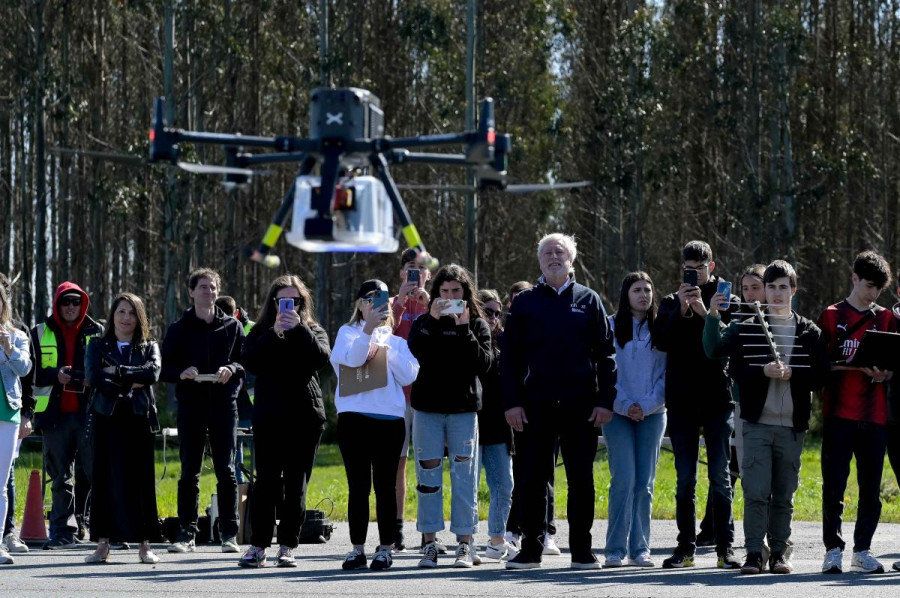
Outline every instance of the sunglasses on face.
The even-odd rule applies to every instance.
[[[83,300],[79,297],[67,297],[59,300],[59,306],[63,307],[70,306],[80,306]]]
[[[485,315],[490,318],[499,318],[502,314],[502,312],[488,308],[483,308],[484,310]]]

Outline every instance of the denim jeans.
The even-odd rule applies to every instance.
[[[699,439],[702,430],[707,452],[707,470],[714,503],[713,509],[716,534],[716,549],[720,552],[732,546],[734,539],[734,527],[732,509],[732,491],[729,472],[730,450],[730,439],[733,429],[733,409],[730,406],[702,411],[704,412],[668,410],[668,428],[674,454],[676,473],[676,522],[679,531],[677,541],[680,548],[693,552],[696,545],[696,487],[699,456]]]
[[[855,421],[837,417],[828,417],[824,419],[823,430],[821,466],[822,470],[823,538],[826,549],[845,548],[845,542],[842,536],[842,517],[844,506],[844,498],[852,457],[856,456],[859,493],[857,517],[854,529],[854,552],[870,549],[872,538],[879,522],[882,506],[880,498],[880,489],[887,438],[887,427],[875,423]]]
[[[653,494],[657,464],[659,459],[661,441],[666,423],[666,413],[652,414],[639,423],[615,413],[612,420],[602,426],[608,452],[611,477],[609,492],[609,509],[605,554],[609,556],[636,558],[641,555],[650,553],[650,526]]]
[[[482,445],[479,448],[480,462],[485,471],[486,478],[490,496],[488,523],[488,534],[494,536],[500,536],[504,534],[512,503],[512,493],[514,485],[512,465],[512,457],[509,453],[509,447],[505,442],[496,444]]]
[[[458,535],[473,535],[476,531],[478,519],[477,506],[477,458],[478,430],[476,413],[444,414],[417,411],[414,416],[413,429],[413,440],[416,462],[418,504],[417,529],[423,533],[432,533],[444,530],[442,481],[444,448],[448,449],[452,495],[451,504],[450,531]],[[434,460],[440,461],[438,467],[424,468],[423,462]]]

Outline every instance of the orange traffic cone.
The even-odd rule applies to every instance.
[[[20,531],[20,539],[28,541],[44,541],[48,539],[47,529],[44,522],[43,501],[40,472],[36,470],[31,470],[23,519]]]

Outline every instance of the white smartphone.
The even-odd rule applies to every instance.
[[[451,300],[446,300],[447,304],[441,312],[442,315],[461,315],[465,309],[466,305],[465,300],[449,299]]]

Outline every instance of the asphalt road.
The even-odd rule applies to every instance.
[[[138,564],[136,550],[112,552],[110,564],[89,566],[82,561],[93,547],[61,551],[40,551],[16,556],[16,564],[0,566],[0,588],[5,596],[120,596],[201,595],[422,596],[545,596],[549,595],[630,596],[688,596],[692,598],[754,596],[778,592],[779,598],[839,596],[894,597],[900,589],[900,573],[890,571],[891,564],[900,558],[900,524],[880,525],[872,548],[889,572],[879,575],[854,574],[824,575],[819,572],[823,552],[819,523],[797,523],[794,529],[794,573],[785,577],[768,574],[749,576],[717,569],[715,553],[709,549],[700,549],[695,568],[675,571],[659,569],[662,559],[671,552],[676,534],[674,521],[653,521],[652,554],[658,565],[655,569],[628,568],[581,571],[569,570],[566,521],[559,521],[558,541],[564,555],[545,558],[541,570],[512,572],[485,558],[482,566],[471,569],[453,569],[453,555],[442,555],[437,571],[417,569],[418,553],[396,554],[393,568],[387,572],[343,572],[339,566],[350,545],[347,524],[339,524],[331,541],[323,545],[302,545],[297,551],[299,566],[295,569],[266,568],[252,571],[237,567],[237,555],[221,553],[218,546],[203,545],[190,555],[169,555],[160,547],[161,563],[151,566]],[[606,521],[594,523],[594,546],[603,545]],[[375,524],[370,524],[368,551],[374,551]],[[407,522],[406,538],[417,537],[413,522]],[[737,522],[738,547],[743,543],[741,524]],[[448,531],[439,535],[445,542],[453,539]],[[852,537],[852,522],[845,527],[846,537]],[[484,542],[485,525],[482,521],[479,542]],[[844,558],[845,569],[849,571],[849,551]]]

